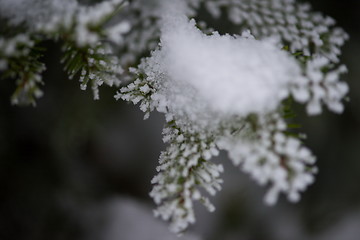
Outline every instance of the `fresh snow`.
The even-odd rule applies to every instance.
[[[263,114],[273,111],[278,107],[280,102],[289,95],[289,85],[301,77],[301,70],[296,61],[277,45],[274,39],[260,41],[255,39],[249,32],[245,32],[240,36],[221,35],[216,32],[210,35],[206,35],[196,28],[194,19],[189,21],[184,17],[171,17],[163,28],[160,50],[155,51],[147,62],[152,67],[147,69],[155,72],[160,80],[160,84],[168,104],[172,105],[174,109],[184,110],[186,115],[190,118],[194,115],[203,114],[204,108],[223,116],[231,116],[235,115],[244,117],[252,113]],[[147,72],[147,75],[152,76],[154,72]]]

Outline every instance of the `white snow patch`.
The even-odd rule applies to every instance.
[[[151,58],[147,60],[147,75],[157,78],[165,96],[167,103],[171,108],[181,110],[191,118],[196,118],[198,114],[207,109],[222,116],[235,115],[246,116],[252,113],[264,114],[275,110],[281,101],[289,95],[289,88],[291,83],[301,76],[301,70],[295,59],[279,48],[273,40],[255,40],[248,31],[241,36],[221,35],[215,31],[212,35],[206,35],[196,28],[194,20],[188,21],[185,17],[171,17],[168,21],[164,20],[161,41],[161,49],[153,53]]]

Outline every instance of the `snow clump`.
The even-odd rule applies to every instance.
[[[191,120],[196,121],[209,117],[204,114],[221,117],[222,119],[235,116],[245,117],[251,114],[265,114],[276,110],[282,100],[288,97],[291,84],[302,78],[301,70],[296,60],[285,51],[280,49],[274,39],[256,40],[247,30],[240,36],[221,35],[215,32],[210,35],[203,34],[196,26],[194,20],[189,21],[184,17],[173,18],[164,25],[159,50],[154,51],[151,57],[146,60],[145,74],[157,82],[159,89],[156,99],[160,102],[159,106],[166,105],[167,110],[178,116],[185,116]]]

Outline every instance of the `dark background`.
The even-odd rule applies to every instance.
[[[48,68],[44,76],[45,83],[44,89],[45,95],[38,102],[36,107],[16,107],[10,105],[10,97],[15,85],[11,80],[3,81],[0,90],[0,240],[60,240],[87,239],[125,240],[176,239],[166,231],[166,226],[151,217],[153,205],[148,193],[151,189],[150,181],[155,172],[158,155],[164,147],[161,140],[162,116],[154,113],[148,121],[142,121],[143,115],[138,108],[120,101],[116,102],[113,97],[116,90],[105,87],[100,88],[100,101],[94,101],[90,91],[80,91],[78,81],[68,81],[59,62],[61,55],[56,44],[49,42],[47,46],[50,50],[43,56]],[[358,65],[360,53],[360,2],[341,0],[311,0],[314,9],[332,17],[351,35],[343,50],[342,61],[349,67],[349,74],[344,77],[350,87],[349,97],[344,114],[338,115],[326,111],[320,116],[308,117],[299,106],[299,121],[308,137],[306,143],[318,158],[317,164],[320,170],[315,183],[304,194],[301,202],[294,205],[282,198],[275,207],[265,207],[262,201],[265,190],[258,186],[229,164],[224,154],[217,160],[225,163],[224,188],[214,200],[217,210],[213,215],[199,207],[197,224],[189,230],[204,239],[245,240],[288,240],[305,239],[328,240],[360,240],[360,81],[360,69]],[[194,239],[188,235],[183,239]]]

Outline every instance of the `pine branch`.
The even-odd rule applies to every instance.
[[[150,195],[159,206],[155,211],[155,216],[159,216],[166,221],[170,221],[170,229],[174,232],[179,234],[185,230],[189,225],[195,223],[195,218],[193,206],[193,201],[200,201],[211,213],[215,209],[208,199],[201,192],[199,188],[203,188],[211,195],[215,195],[216,192],[221,190],[221,185],[222,181],[219,177],[223,169],[222,165],[217,165],[207,161],[213,156],[218,155],[218,151],[214,143],[197,135],[192,135],[182,132],[176,125],[169,123],[163,132],[164,136],[164,141],[170,144],[166,151],[162,152],[157,169],[158,173],[152,180],[153,188]]]
[[[287,194],[289,200],[295,202],[300,199],[299,193],[305,190],[307,186],[314,181],[313,173],[316,173],[316,168],[312,166],[315,162],[315,158],[307,148],[305,148],[299,139],[287,135],[288,127],[279,114],[275,113],[265,116],[255,116],[248,119],[244,129],[236,134],[229,134],[219,138],[218,147],[229,152],[229,156],[235,166],[240,166],[242,170],[250,175],[259,184],[263,186],[270,184],[270,188],[265,197],[265,202],[271,206],[276,203],[280,192]]]
[[[94,95],[94,100],[99,98],[98,88],[104,83],[109,86],[119,86],[120,82],[119,77],[123,72],[118,59],[113,52],[109,41],[122,41],[122,35],[127,32],[129,27],[126,23],[122,21],[110,27],[105,26],[112,17],[121,11],[126,4],[126,1],[116,0],[103,2],[91,7],[86,7],[80,6],[76,3],[68,6],[69,10],[61,8],[57,10],[57,2],[51,2],[49,12],[53,11],[53,14],[47,15],[44,12],[45,21],[40,21],[29,13],[29,15],[35,19],[24,19],[25,23],[22,24],[25,33],[16,35],[12,38],[6,39],[0,37],[0,70],[4,71],[3,78],[7,77],[16,78],[17,88],[12,97],[12,104],[31,104],[35,105],[35,99],[42,96],[42,92],[38,86],[43,84],[42,73],[45,69],[44,64],[40,62],[41,53],[33,46],[47,40],[57,41],[61,40],[64,44],[63,49],[65,53],[63,60],[65,66],[65,70],[69,75],[69,79],[79,75],[82,90],[86,89],[88,82],[90,82]],[[42,6],[43,3],[33,3],[38,5]],[[8,28],[11,28],[11,21],[10,22]]]
[[[8,39],[0,39],[0,70],[4,71],[0,77],[5,78],[15,79],[17,87],[11,98],[11,103],[15,105],[27,105],[29,104],[36,105],[36,99],[42,96],[43,93],[39,86],[43,84],[41,76],[42,73],[45,69],[45,65],[38,60],[41,58],[43,50],[36,46],[38,41],[30,39],[25,34],[19,34],[12,38]]]
[[[103,83],[111,87],[120,85],[119,75],[123,74],[123,70],[119,64],[117,58],[112,55],[112,50],[101,44],[94,48],[90,47],[79,48],[75,45],[70,43],[71,44],[65,44],[63,48],[64,54],[62,61],[64,64],[64,69],[68,74],[70,79],[71,79],[79,75],[79,80],[81,83],[80,87],[82,90],[86,90],[88,84],[90,83],[95,100],[99,99],[99,86],[103,85]]]

